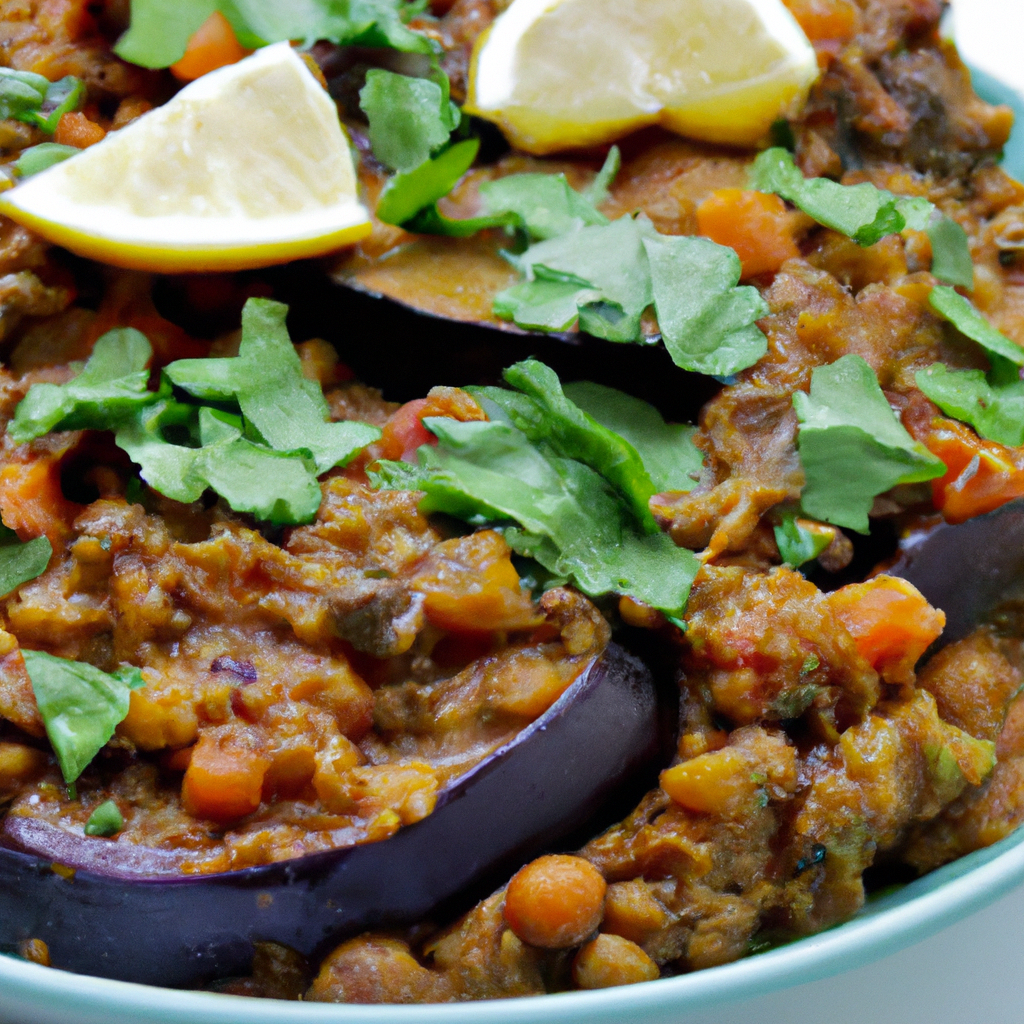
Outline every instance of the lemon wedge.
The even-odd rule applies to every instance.
[[[646,125],[660,124],[681,134],[712,142],[747,145],[758,142],[778,118],[797,112],[819,72],[812,44],[780,0],[515,0],[477,42],[472,60],[466,110],[498,124],[515,147],[537,154],[606,143]]]
[[[329,252],[365,237],[372,229],[368,213],[358,200],[352,153],[332,101],[288,43],[280,43],[196,80],[165,104],[93,146],[0,195],[0,211],[51,241],[89,258],[124,267],[161,272],[209,271],[253,268]]]

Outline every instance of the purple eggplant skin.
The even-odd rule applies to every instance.
[[[912,583],[933,606],[946,612],[946,626],[935,648],[957,641],[991,618],[1001,605],[1024,599],[1024,500],[1017,500],[989,513],[956,525],[943,524],[913,533],[901,542],[897,559],[884,571]]]
[[[612,643],[541,718],[440,793],[434,813],[386,840],[224,874],[167,876],[168,863],[112,857],[120,843],[75,837],[61,843],[60,857],[76,862],[73,876],[53,871],[54,859],[23,848],[52,841],[19,827],[15,818],[0,836],[0,950],[32,937],[46,941],[54,967],[107,978],[172,987],[191,987],[247,971],[255,941],[283,943],[316,962],[342,939],[365,930],[404,926],[427,919],[482,883],[497,884],[539,852],[554,847],[590,819],[618,791],[664,756],[665,705],[649,668],[639,659]]]

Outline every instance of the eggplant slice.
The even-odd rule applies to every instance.
[[[165,986],[193,986],[246,972],[252,960],[254,942],[279,942],[316,961],[341,939],[364,930],[406,926],[445,912],[455,901],[501,883],[513,870],[543,850],[556,847],[665,756],[666,721],[676,715],[674,700],[660,698],[650,671],[642,661],[612,643],[547,712],[516,737],[440,793],[434,813],[385,840],[228,873],[184,876],[174,872],[173,856],[101,839],[89,839],[21,818],[7,817],[0,833],[0,949],[33,937],[47,942],[54,967],[113,979]]]

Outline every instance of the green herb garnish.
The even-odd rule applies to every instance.
[[[817,558],[830,544],[833,539],[829,531],[808,529],[798,518],[796,509],[783,509],[780,515],[780,522],[774,526],[774,534],[783,564],[795,569]]]
[[[84,828],[85,836],[110,838],[124,829],[124,820],[116,803],[111,799],[94,808]]]
[[[74,156],[82,151],[75,147],[54,143],[43,143],[24,149],[14,163],[14,167],[19,177],[26,178],[46,170],[50,167]]]
[[[8,68],[0,68],[0,119],[12,118],[34,126],[49,134],[53,134],[63,114],[78,109],[84,96],[85,89],[83,81],[75,76],[66,76],[56,82],[51,82],[42,75]]]
[[[939,362],[917,373],[916,380],[919,389],[947,415],[971,425],[981,437],[1012,447],[1024,446],[1024,384],[1015,365],[997,356],[992,356],[992,369],[987,375],[981,370],[951,370]]]
[[[47,733],[56,755],[64,778],[70,790],[83,771],[113,735],[116,728],[128,713],[130,692],[141,688],[146,684],[138,667],[123,666],[112,673],[104,672],[90,664],[52,656],[38,651],[22,650],[24,661]]]
[[[410,171],[430,159],[431,154],[447,143],[451,132],[457,127],[460,117],[459,109],[450,102],[447,77],[440,73],[440,81],[410,77],[374,68],[367,73],[365,85],[360,93],[360,105],[369,120],[369,137],[375,158],[395,170]]]
[[[962,333],[979,344],[989,353],[1007,360],[1018,366],[1024,366],[1024,350],[992,326],[970,301],[957,293],[953,288],[940,286],[932,289],[928,300],[933,309]]]
[[[651,532],[638,497],[653,486],[651,471],[628,442],[602,427],[567,400],[550,369],[531,360],[507,371],[508,380],[528,389],[501,395],[494,389],[478,389],[476,393],[492,419],[488,422],[464,423],[444,418],[426,418],[423,423],[439,438],[439,445],[419,448],[417,466],[394,462],[381,462],[370,477],[379,488],[425,491],[421,510],[445,512],[477,525],[515,522],[505,529],[505,537],[517,553],[537,560],[553,576],[570,580],[584,593],[596,597],[612,593],[628,595],[679,619],[699,564],[693,553],[678,547],[662,532]]]
[[[152,402],[154,395],[148,391],[149,370],[152,348],[145,336],[133,328],[119,328],[109,332],[96,341],[92,354],[76,377],[64,385],[34,384],[18,407],[7,432],[16,443],[25,443],[54,430],[111,429],[134,410]]]
[[[276,0],[272,4],[262,0],[131,0],[131,24],[113,49],[122,59],[149,68],[164,68],[180,60],[191,37],[214,12],[219,11],[228,19],[242,46],[252,49],[274,42],[300,41],[308,46],[321,39],[340,45],[390,48],[412,53],[433,54],[437,48],[429,38],[406,27],[403,17],[416,11],[416,5],[399,0]]]
[[[0,523],[0,597],[6,597],[22,584],[38,577],[46,570],[52,555],[52,545],[46,537],[40,537],[22,543],[15,532]]]
[[[462,176],[472,165],[479,149],[479,140],[474,138],[458,142],[430,160],[409,171],[401,171],[390,179],[381,194],[376,212],[379,219],[390,224],[401,225],[413,231],[426,229],[417,225],[417,213],[427,218],[431,216],[447,221],[437,212],[435,204],[437,200],[448,194]],[[461,237],[468,237],[485,226],[475,219],[467,222],[455,220],[448,222],[453,226],[451,231],[441,230],[427,233],[456,234]]]
[[[962,287],[970,291],[974,286],[974,267],[967,234],[959,224],[947,216],[940,216],[932,222],[926,230],[932,246],[932,273],[937,279],[950,285]]]
[[[892,411],[870,366],[858,355],[847,355],[830,365],[814,369],[809,394],[798,391],[793,396],[793,404],[800,422],[798,447],[807,482],[801,497],[802,508],[809,516],[863,533],[869,532],[868,513],[875,497],[898,485],[927,481],[945,475],[946,466],[906,432]]]

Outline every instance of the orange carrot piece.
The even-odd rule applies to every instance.
[[[860,19],[858,10],[850,0],[782,0],[812,42],[831,40],[846,42],[853,38],[859,29]]]
[[[61,487],[59,462],[46,458],[38,458],[26,463],[10,463],[0,471],[0,514],[5,525],[16,531],[25,540],[45,535],[57,551],[71,534],[70,524],[79,510],[64,497]]]
[[[933,423],[930,432],[921,439],[928,449],[947,465],[947,474],[932,482],[934,504],[948,522],[958,523],[993,510],[1008,502],[1024,496],[1024,451],[982,439],[969,428],[952,420],[936,419]]]
[[[181,81],[192,81],[218,68],[238,62],[251,52],[241,46],[229,22],[222,13],[216,10],[190,38],[184,56],[170,68],[173,75]]]
[[[192,750],[191,758],[182,783],[182,801],[187,812],[195,817],[220,822],[234,821],[256,810],[260,805],[264,779],[270,764],[269,758],[235,743],[204,734]]]
[[[67,112],[62,115],[57,125],[54,135],[54,143],[85,149],[105,139],[106,132],[100,125],[92,121],[81,112]]]
[[[739,254],[742,264],[742,278],[747,279],[763,273],[777,271],[786,260],[800,255],[793,236],[790,217],[782,200],[779,196],[753,191],[729,188],[716,191],[698,207],[696,213],[699,232],[719,244],[733,248]]]
[[[847,585],[829,595],[830,606],[839,620],[852,636],[859,652],[888,682],[903,683],[911,680],[914,666],[930,645],[941,633],[945,624],[944,612],[933,608],[913,585],[901,578],[879,575],[863,583]]]

